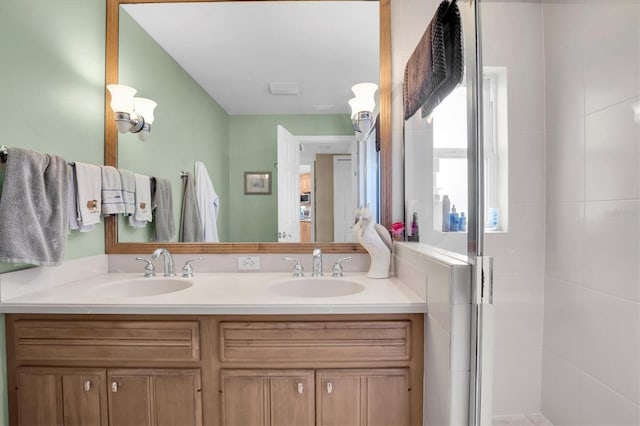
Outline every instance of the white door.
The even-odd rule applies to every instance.
[[[300,242],[300,236],[299,207],[300,205],[300,184],[299,180],[300,158],[299,143],[296,137],[294,136],[282,126],[277,125],[277,143],[278,219],[278,242]]]
[[[353,231],[354,217],[356,206],[356,201],[353,190],[352,161],[350,155],[334,155],[333,170],[334,210],[334,242],[350,242],[354,241]]]

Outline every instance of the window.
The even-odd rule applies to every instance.
[[[491,67],[485,69],[483,84],[483,123],[485,202],[484,215],[486,231],[507,231],[507,161],[506,68]],[[434,176],[433,180],[435,199],[440,201],[446,194],[450,200],[451,208],[455,205],[457,213],[468,212],[467,181],[467,87],[459,86],[433,112],[433,163]],[[434,203],[434,229],[439,230],[442,226],[442,203]]]

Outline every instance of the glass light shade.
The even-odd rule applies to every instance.
[[[375,94],[377,90],[378,86],[373,83],[360,83],[353,86],[352,88],[357,104],[357,108],[356,112],[362,111],[366,111],[373,112],[375,108]]]
[[[137,133],[139,139],[143,142],[147,141],[148,140],[150,135],[150,131],[148,130],[144,130],[144,129]]]
[[[351,108],[351,119],[353,120],[356,116],[357,113],[358,115],[358,111],[362,111],[361,108],[360,110],[361,106],[358,102],[358,98],[353,98],[349,99],[349,105]]]
[[[152,124],[154,120],[154,110],[158,104],[150,99],[137,97],[133,99],[134,107],[135,112],[140,115],[144,117],[145,123]]]
[[[133,100],[137,90],[131,87],[125,85],[115,84],[106,85],[111,95],[111,99],[110,106],[114,112],[124,112],[129,113],[133,112],[134,108]]]

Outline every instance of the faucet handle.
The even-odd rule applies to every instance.
[[[296,263],[293,268],[293,277],[303,277],[304,275],[303,271],[303,267],[299,259],[295,258],[293,258],[285,257],[284,260],[287,261],[291,261],[296,262]]]
[[[340,258],[336,260],[332,268],[332,277],[341,277],[345,274],[343,274],[343,269],[342,262],[345,261],[351,261],[352,257],[351,256],[347,256],[347,257]]]
[[[153,262],[149,259],[139,257],[134,258],[139,261],[145,261],[146,263],[145,267],[144,268],[144,277],[151,277],[155,276],[155,270]]]
[[[202,257],[198,257],[198,258],[191,259],[186,261],[182,269],[182,277],[187,278],[193,277],[193,268],[190,262],[199,261],[203,259]]]

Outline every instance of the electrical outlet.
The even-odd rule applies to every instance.
[[[238,270],[260,270],[260,258],[257,256],[239,256],[238,259]]]

